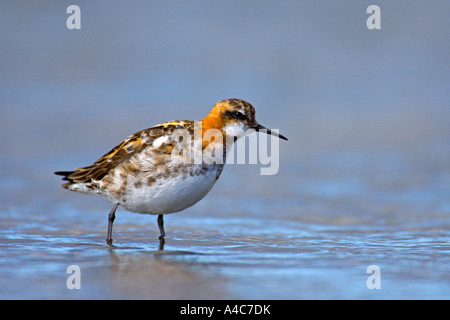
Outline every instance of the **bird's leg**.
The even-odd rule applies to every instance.
[[[158,225],[160,232],[160,238],[159,236],[160,244],[160,248],[164,246],[165,241],[164,237],[165,237],[164,227],[163,214],[159,214],[157,219]]]
[[[112,245],[113,240],[112,239],[112,233],[113,223],[115,219],[115,212],[117,208],[119,205],[119,203],[116,203],[110,212],[108,216],[108,226],[107,237],[106,241],[108,245]]]

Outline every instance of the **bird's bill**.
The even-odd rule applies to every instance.
[[[258,124],[255,126],[251,128],[255,130],[256,131],[260,132],[264,132],[270,135],[272,135],[284,140],[289,140],[284,136],[282,135],[277,132],[273,131],[272,130],[267,128],[260,124]]]

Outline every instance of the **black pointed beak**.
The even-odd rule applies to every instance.
[[[252,127],[252,129],[259,132],[260,131],[264,132],[270,135],[272,135],[284,140],[289,140],[286,137],[265,127],[263,125],[257,124],[257,125]]]

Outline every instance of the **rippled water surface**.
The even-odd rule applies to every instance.
[[[14,1],[0,4],[0,106],[2,114],[0,130],[0,299],[450,299],[450,155],[448,34],[448,2],[436,1],[430,8],[419,2],[378,2],[382,10],[382,30],[367,31],[365,7],[358,2],[308,1],[224,3],[198,2],[198,8],[179,3],[131,3],[122,6],[81,3],[82,30],[66,30],[66,5],[32,5]],[[275,175],[259,175],[264,163],[227,166],[215,187],[201,202],[183,212],[165,216],[166,243],[162,251],[159,247],[156,217],[117,210],[113,236],[115,247],[105,245],[108,212],[112,205],[100,199],[63,190],[60,179],[53,172],[88,165],[132,133],[171,119],[201,119],[216,101],[231,97],[247,98],[255,106],[257,119],[266,126],[279,129],[290,141],[280,141],[278,171]],[[67,289],[68,266],[79,266],[81,289]],[[380,289],[369,289],[367,268],[378,266]]]
[[[396,177],[381,177],[368,172],[352,176],[353,172],[367,165],[374,170],[383,170],[383,157],[339,153],[335,155],[313,155],[301,161],[317,172],[329,171],[343,176],[339,178],[311,177],[302,170],[286,163],[278,177],[262,177],[253,168],[229,166],[213,191],[200,203],[182,213],[166,216],[167,241],[163,250],[159,250],[156,217],[140,215],[118,210],[114,231],[115,247],[111,249],[105,244],[107,215],[110,206],[103,201],[59,190],[57,179],[44,178],[47,182],[38,188],[32,179],[22,177],[2,190],[2,195],[9,194],[3,201],[0,264],[1,293],[3,298],[80,298],[219,299],[226,298],[247,299],[360,298],[364,299],[393,298],[449,298],[449,229],[448,175],[428,175],[406,169],[412,164],[403,159],[404,172]],[[79,265],[81,272],[81,290],[67,290],[68,265]],[[368,290],[366,268],[372,265],[379,266],[381,273],[381,289]],[[335,160],[344,157],[352,164],[348,167]],[[296,170],[300,173],[295,178],[288,173]],[[267,187],[250,187],[265,183]],[[390,188],[381,188],[387,182]],[[250,186],[240,190],[241,185]]]

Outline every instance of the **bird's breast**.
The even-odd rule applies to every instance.
[[[166,214],[180,211],[193,205],[202,199],[212,188],[223,170],[223,164],[214,164],[210,165],[202,164],[192,164],[177,168],[176,172],[170,171],[163,175],[155,175],[155,172],[149,172],[141,171],[136,175],[128,175],[126,183],[121,185],[112,202],[119,202],[123,208],[133,212],[151,214]]]

